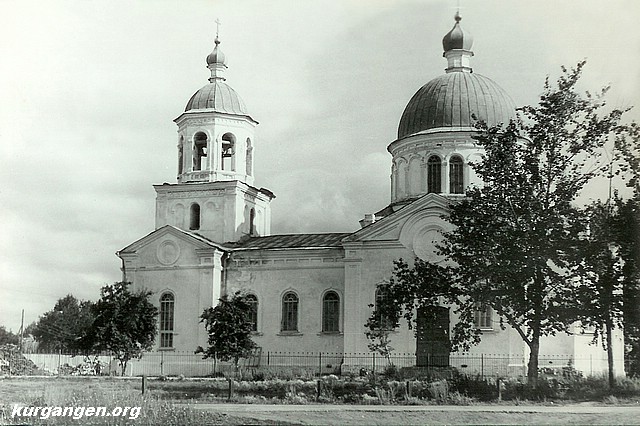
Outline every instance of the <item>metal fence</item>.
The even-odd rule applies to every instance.
[[[333,374],[339,375],[348,374],[364,375],[372,373],[381,374],[391,367],[400,370],[414,370],[418,373],[443,372],[456,370],[464,374],[485,377],[509,377],[526,375],[527,359],[523,356],[492,354],[451,354],[447,356],[426,355],[421,357],[408,353],[399,353],[384,357],[376,353],[281,352],[268,352],[256,351],[251,357],[240,360],[239,365],[242,371],[254,373],[268,373],[276,376],[299,377]],[[234,364],[214,359],[203,359],[201,355],[188,352],[161,351],[145,353],[142,358],[128,361],[125,376],[171,376],[202,377],[234,374]],[[97,357],[88,357],[57,354],[23,354],[26,358],[35,363],[38,368],[52,374],[92,374],[92,367],[96,374],[120,374],[119,362],[110,355],[101,355]],[[606,360],[592,356],[579,358],[562,355],[541,355],[538,360],[541,372],[547,374],[562,374],[568,367],[577,368],[584,376],[603,373],[602,365],[606,366]],[[95,369],[97,359],[101,364]]]

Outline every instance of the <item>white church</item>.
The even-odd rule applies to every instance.
[[[206,346],[207,334],[198,318],[205,308],[215,305],[222,294],[243,290],[251,297],[253,338],[263,352],[315,352],[351,354],[369,352],[364,326],[376,301],[376,285],[391,278],[394,260],[420,258],[439,262],[433,246],[449,224],[440,217],[446,213],[450,202],[464,196],[466,186],[480,183],[468,163],[479,159],[482,151],[473,141],[475,117],[492,125],[507,122],[515,116],[515,104],[506,92],[492,80],[472,70],[472,36],[461,27],[459,14],[453,27],[441,40],[447,64],[445,73],[424,84],[409,101],[400,118],[397,136],[386,148],[391,155],[391,198],[389,204],[373,215],[368,213],[352,233],[331,233],[272,235],[270,204],[276,195],[257,184],[253,171],[254,150],[261,147],[255,136],[258,123],[250,114],[240,96],[225,82],[226,59],[217,36],[214,49],[205,59],[210,73],[209,82],[189,98],[185,110],[174,120],[178,128],[177,154],[178,160],[177,183],[156,185],[155,230],[116,253],[122,260],[123,277],[137,288],[151,289],[160,312],[159,333],[154,350],[193,352],[197,346]],[[414,354],[417,366],[430,355],[442,365],[463,363],[448,352],[446,343],[456,319],[448,306],[436,309],[434,324],[419,318],[416,334],[405,325],[390,333],[395,352]],[[509,370],[525,372],[527,349],[517,332],[511,329],[500,330],[499,320],[490,309],[476,313],[476,325],[482,330],[482,341],[468,354],[501,354]],[[606,356],[600,347],[589,344],[594,336],[575,327],[575,334],[542,339],[540,354],[560,356],[588,374],[606,371]],[[616,374],[623,374],[623,337],[616,335]]]

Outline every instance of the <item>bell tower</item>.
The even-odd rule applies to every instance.
[[[253,169],[256,121],[250,116],[244,103],[237,93],[226,82],[227,58],[221,50],[219,36],[215,37],[213,50],[205,59],[210,73],[209,82],[195,93],[189,100],[183,113],[173,121],[178,125],[178,163],[177,184],[156,185],[156,229],[167,224],[196,233],[219,243],[236,241],[244,236],[268,235],[270,231],[270,202],[275,196],[269,190],[255,188]]]

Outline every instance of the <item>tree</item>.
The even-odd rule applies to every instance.
[[[20,340],[20,336],[15,334],[11,331],[6,329],[4,326],[0,326],[0,345],[1,345],[9,344],[18,345]]]
[[[129,359],[140,359],[144,352],[151,349],[157,332],[157,323],[158,309],[149,301],[152,291],[142,290],[132,292],[128,289],[131,283],[123,282],[118,282],[111,285],[106,285],[101,290],[101,298],[94,305],[95,320],[91,329],[93,348],[98,351],[107,350],[112,352],[114,357],[119,361],[122,373],[124,376]]]
[[[47,312],[40,317],[36,325],[31,330],[35,339],[38,341],[38,347],[43,350],[50,351],[68,351],[74,353],[85,352],[89,349],[85,344],[85,338],[93,322],[94,316],[92,309],[92,302],[79,300],[70,294],[57,301],[52,310]]]
[[[580,250],[576,252],[576,273],[579,283],[576,301],[580,313],[578,317],[583,325],[594,327],[594,344],[599,338],[607,352],[609,388],[613,388],[615,384],[613,346],[613,333],[615,328],[621,328],[623,323],[624,291],[623,287],[626,280],[634,278],[625,276],[625,272],[635,274],[633,264],[625,264],[623,256],[625,234],[629,231],[620,227],[620,211],[617,207],[624,204],[617,196],[608,203],[597,201],[585,209],[585,220],[589,225],[585,233]]]
[[[203,359],[214,357],[223,361],[233,360],[235,371],[238,371],[238,365],[239,359],[249,357],[257,346],[251,338],[252,326],[248,319],[252,306],[247,299],[247,295],[241,292],[236,292],[233,296],[223,295],[216,306],[205,309],[201,315],[201,320],[205,325],[208,335],[208,347],[205,349],[199,346],[194,353],[203,353]]]
[[[579,94],[575,88],[585,62],[581,62],[573,70],[562,68],[562,74],[554,86],[547,80],[538,105],[520,108],[521,117],[505,127],[488,128],[480,122],[475,140],[485,150],[482,160],[470,165],[484,184],[469,189],[464,200],[452,204],[447,219],[453,226],[453,230],[445,233],[439,250],[446,260],[446,267],[417,260],[413,266],[401,261],[396,263],[394,289],[401,297],[395,307],[389,304],[388,309],[401,309],[410,321],[416,308],[431,303],[438,297],[455,304],[460,321],[452,330],[453,344],[463,348],[479,340],[480,333],[473,324],[473,317],[478,308],[489,306],[499,315],[502,327],[506,323],[516,331],[531,351],[527,371],[529,384],[536,386],[538,374],[538,359],[541,337],[567,330],[578,314],[571,304],[575,283],[571,254],[579,247],[579,240],[584,231],[582,216],[575,204],[577,196],[587,183],[607,170],[609,165],[600,163],[607,141],[625,131],[619,123],[624,111],[616,110],[602,114],[604,90],[596,96]],[[433,289],[431,282],[443,280],[443,288]]]

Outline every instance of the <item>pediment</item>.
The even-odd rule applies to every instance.
[[[190,232],[185,231],[170,225],[166,225],[155,230],[124,248],[116,253],[119,254],[135,253],[144,248],[150,245],[157,245],[160,241],[165,239],[169,236],[173,237],[172,239],[180,241],[186,244],[192,245],[194,249],[216,249],[226,251],[223,246],[198,235]]]
[[[365,227],[351,235],[343,241],[348,242],[385,241],[400,241],[409,238],[406,234],[411,232],[412,229],[418,228],[422,229],[429,226],[428,223],[433,223],[433,228],[438,229],[444,227],[442,216],[448,213],[450,201],[440,195],[431,193],[425,195],[387,216]]]

